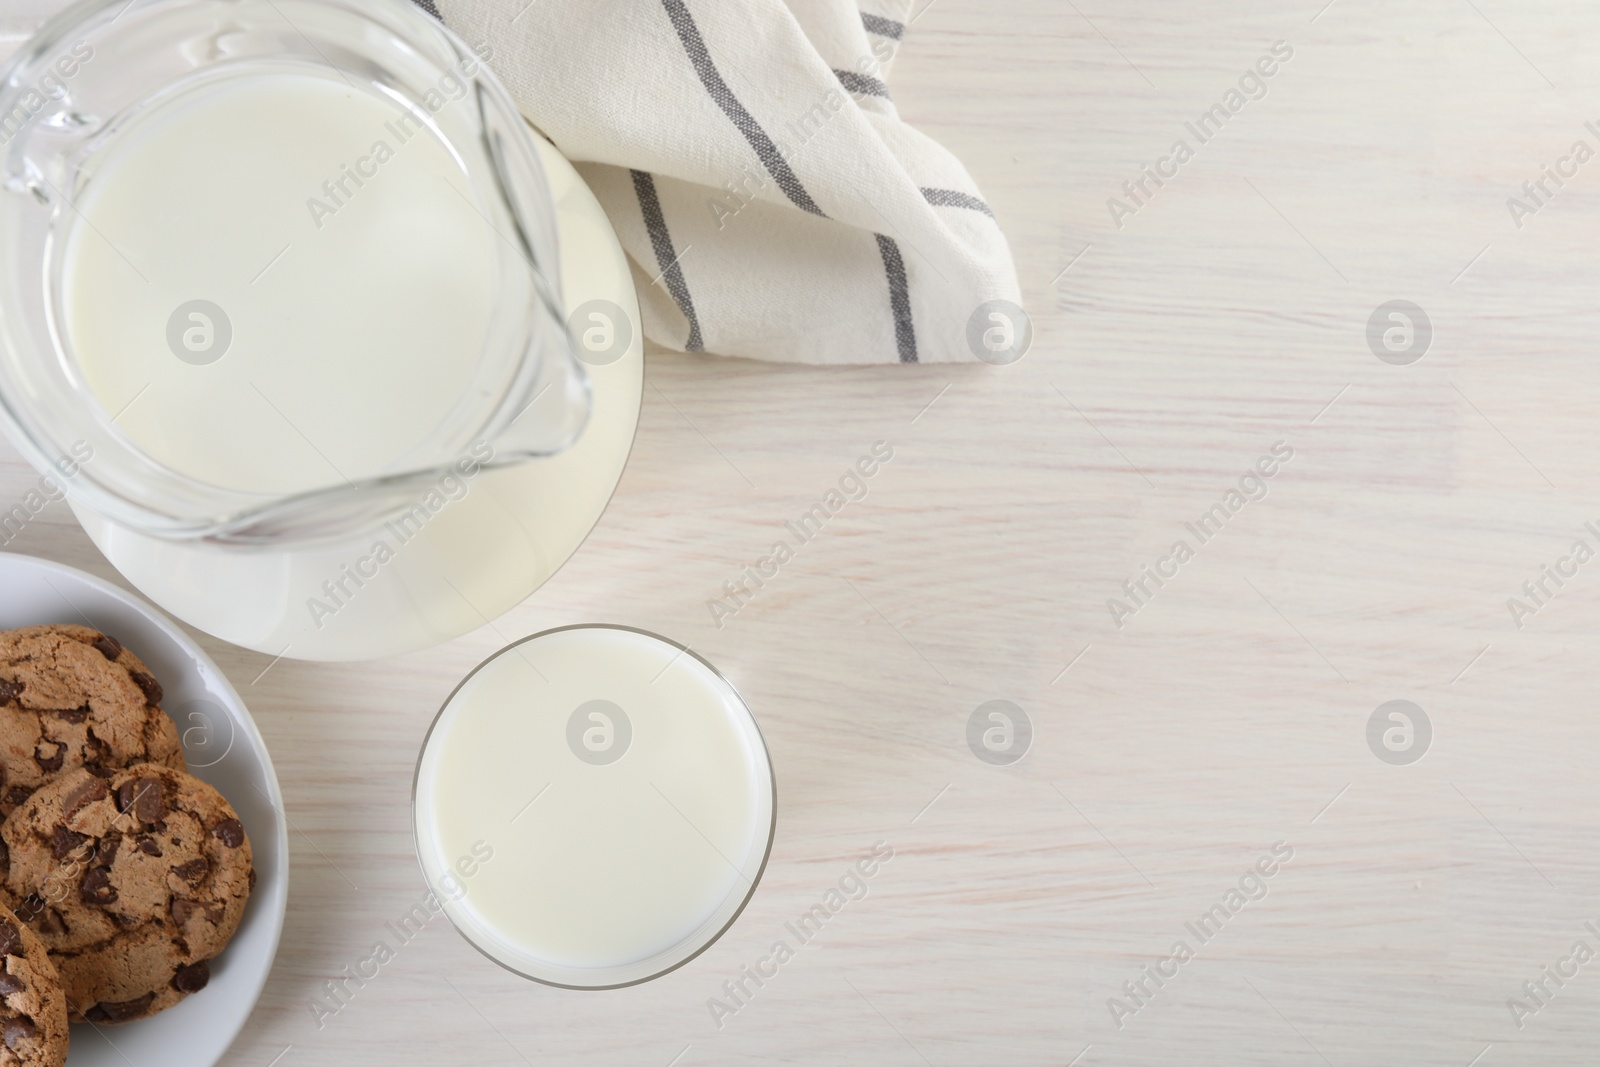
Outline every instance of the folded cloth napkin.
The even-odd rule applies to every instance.
[[[914,0],[605,0],[416,0],[474,46],[488,45],[488,61],[528,119],[574,162],[603,205],[632,263],[647,338],[671,349],[824,364],[973,360],[970,322],[988,300],[1021,301],[1006,239],[966,169],[949,151],[899,119],[886,79]]]

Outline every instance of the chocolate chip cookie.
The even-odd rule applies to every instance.
[[[203,989],[209,979],[208,961],[222,951],[240,923],[254,880],[251,845],[235,812],[213,787],[183,772],[155,764],[142,764],[101,779],[85,767],[62,774],[18,806],[0,830],[7,856],[4,895],[18,915],[42,939],[59,971],[71,1020],[116,1023],[150,1016]]]
[[[114,638],[83,625],[47,625],[0,632],[0,819],[6,816],[38,787],[68,769],[86,767],[103,777],[137,763],[154,762],[183,771],[185,764],[176,725],[160,707],[162,689],[146,666]]]
[[[0,1067],[60,1067],[66,1057],[69,1038],[67,1002],[56,971],[41,940],[8,910],[0,907],[0,999]]]

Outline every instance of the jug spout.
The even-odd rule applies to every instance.
[[[589,378],[566,325],[556,311],[558,298],[554,294],[542,310],[546,328],[536,332],[538,353],[530,353],[526,386],[511,392],[502,414],[504,421],[486,433],[484,441],[493,448],[495,465],[562,453],[578,439],[587,423],[592,407]]]

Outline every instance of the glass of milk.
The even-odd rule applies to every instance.
[[[478,666],[447,699],[424,741],[414,781],[413,812],[418,859],[433,895],[428,908],[443,912],[470,944],[499,965],[537,982],[577,989],[608,989],[647,981],[685,965],[728,931],[752,898],[772,850],[777,800],[773,766],[753,714],[730,682],[692,650],[645,631],[609,625],[576,625],[538,633],[503,649]]]
[[[465,42],[406,0],[86,0],[52,21],[0,71],[0,423],[35,467],[59,474],[75,501],[119,524],[164,537],[255,545],[316,542],[380,524],[442,478],[556,453],[575,441],[589,414],[588,382],[561,321],[552,202],[528,127],[485,64],[491,50]]]

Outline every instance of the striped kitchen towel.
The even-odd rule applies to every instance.
[[[483,0],[416,0],[473,46],[489,45],[489,62],[527,117],[578,167],[606,210],[632,262],[646,337],[668,348],[774,360],[829,364],[995,359],[978,342],[1000,308],[1021,301],[1006,237],[964,166],[947,150],[900,119],[890,95],[887,72],[904,37],[913,0]]]

